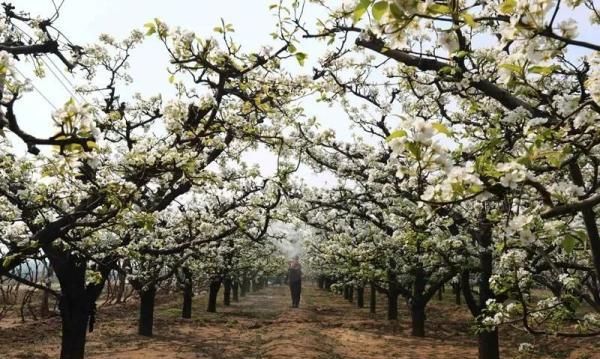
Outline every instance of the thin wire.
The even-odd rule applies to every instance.
[[[79,101],[88,104],[90,103],[79,93],[75,89],[74,85],[68,78],[64,73],[52,60],[47,54],[43,54],[42,61],[66,91],[70,94],[73,99],[77,101],[77,96],[79,96]],[[52,68],[48,64],[45,60],[46,58],[57,71],[61,76],[69,85],[69,86],[66,85]],[[33,39],[31,35],[28,34],[23,30],[19,27],[15,25],[15,29],[16,28],[24,35],[31,39]]]
[[[58,8],[54,0],[51,0],[52,3],[55,9],[55,14],[51,17],[52,21],[58,19],[60,10],[62,7],[65,1],[66,0],[62,0]]]
[[[29,81],[30,84],[40,95],[55,111],[58,109],[44,94],[44,93],[37,88],[30,79],[23,74],[17,67],[14,67],[14,68],[24,79]]]
[[[43,57],[41,59],[51,73],[53,74],[56,79],[69,94],[75,101],[79,102],[80,98],[78,101],[77,95],[70,89],[74,86],[71,85],[71,87],[67,86],[55,72],[47,63]],[[85,102],[85,100],[82,101]]]

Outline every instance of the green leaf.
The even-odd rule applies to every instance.
[[[428,11],[431,13],[436,14],[447,14],[451,13],[451,10],[449,6],[438,4],[433,4],[428,7]]]
[[[441,74],[448,75],[452,75],[456,70],[456,68],[451,66],[444,66],[437,71]]]
[[[86,145],[89,149],[93,149],[92,150],[97,148],[98,147],[96,142],[91,140],[87,140],[89,141],[86,141]]]
[[[287,50],[291,53],[293,54],[294,53],[298,50],[296,48],[291,42],[288,46]]]
[[[360,1],[357,6],[353,12],[352,16],[353,20],[355,23],[359,21],[361,21],[360,20],[367,10],[370,4],[370,0],[360,0]]]
[[[296,58],[298,62],[301,66],[303,66],[307,57],[307,54],[301,52],[297,52],[295,55]]]
[[[380,1],[376,3],[375,3],[372,8],[373,17],[374,17],[376,21],[380,21],[385,13],[389,10],[389,5],[387,1]]]
[[[455,58],[456,57],[459,58],[463,58],[470,54],[468,51],[461,50],[454,53]]]
[[[521,74],[522,74],[523,70],[521,66],[515,64],[511,64],[507,63],[505,64],[501,64],[500,67],[503,68],[507,69],[514,73]]]
[[[516,8],[517,3],[516,0],[504,0],[499,6],[498,8],[501,13],[505,14],[509,14],[513,12]]]
[[[458,182],[453,182],[452,184],[451,182],[451,187],[454,193],[457,194],[461,194],[464,192],[464,188],[462,183]]]
[[[446,126],[441,123],[433,123],[432,126],[435,130],[448,136],[452,136],[451,132]]]
[[[2,266],[5,268],[8,268],[11,264],[15,257],[15,255],[7,255],[3,260]]]
[[[398,20],[404,20],[406,16],[399,6],[395,3],[392,3],[390,6],[390,11],[393,17],[397,19]]]
[[[575,248],[576,244],[577,246],[578,239],[577,237],[569,233],[567,233],[561,243],[561,245],[566,252],[568,253],[572,253]]]
[[[556,168],[560,167],[563,161],[564,156],[562,152],[558,151],[554,151],[552,152],[546,153],[546,159],[548,163],[552,166]]]
[[[548,66],[543,66],[535,65],[537,66],[532,66],[528,68],[529,73],[534,73],[539,74],[545,76],[552,74],[555,71],[561,67],[556,65]]]
[[[171,74],[168,78],[169,83],[172,84],[174,83],[175,79],[175,75],[173,74]]]
[[[418,161],[420,158],[421,152],[420,145],[413,142],[407,142],[406,145],[406,147],[410,152]]]
[[[466,24],[472,28],[477,26],[477,24],[475,21],[473,16],[468,13],[465,12],[461,14],[461,15]]]
[[[469,187],[469,191],[472,193],[476,193],[481,192],[483,188],[479,185],[472,185]]]
[[[583,230],[577,230],[574,235],[582,242],[585,243],[588,241],[588,237],[586,232]]]
[[[404,130],[397,130],[393,132],[386,138],[386,141],[389,141],[388,142],[396,138],[401,138],[407,136],[407,132]]]
[[[156,26],[154,22],[149,22],[145,24],[144,23],[144,27],[148,30],[146,30],[146,36],[150,36],[156,33]]]

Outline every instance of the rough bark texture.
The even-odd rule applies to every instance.
[[[95,319],[95,303],[103,288],[109,271],[106,267],[101,269],[102,280],[98,283],[86,284],[85,274],[87,269],[86,260],[66,251],[48,245],[42,247],[60,283],[61,293],[59,300],[59,308],[62,322],[61,359],[83,359],[85,354],[86,332],[88,328],[92,332]]]
[[[483,332],[478,335],[478,359],[499,359],[500,357],[498,347],[499,349],[499,339],[497,330],[490,332]]]
[[[139,292],[140,298],[140,306],[138,326],[138,334],[144,336],[151,337],[153,334],[153,328],[154,308],[155,304],[156,288],[154,285],[151,285],[146,288],[142,288]]]
[[[84,359],[86,334],[91,307],[85,292],[85,264],[80,266],[72,265],[69,272],[65,272],[57,270],[57,274],[61,283],[61,289],[62,295],[59,302],[59,306],[62,324],[61,359]]]

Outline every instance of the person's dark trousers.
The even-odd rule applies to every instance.
[[[290,282],[290,288],[292,300],[292,307],[296,308],[299,306],[301,291],[301,281],[293,281],[295,282]]]

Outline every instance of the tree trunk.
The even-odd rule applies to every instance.
[[[461,305],[461,294],[460,281],[456,282],[458,283],[453,284],[453,288],[455,292],[455,304],[460,305]]]
[[[154,311],[156,291],[156,286],[153,284],[146,289],[142,288],[139,292],[140,300],[140,306],[138,326],[138,334],[143,336],[150,337],[153,335],[153,325]]]
[[[387,294],[388,302],[388,320],[398,320],[398,300],[399,292],[398,287],[397,276],[395,272],[391,269],[389,269],[387,273],[388,285],[388,290]],[[394,268],[396,264],[394,260],[390,258],[390,268]]]
[[[86,329],[92,331],[95,318],[95,302],[102,290],[109,272],[106,268],[101,269],[102,280],[95,284],[86,284],[85,274],[87,269],[86,260],[71,253],[50,245],[42,247],[59,281],[62,295],[59,299],[59,308],[62,322],[61,359],[83,359],[85,353]]]
[[[482,215],[479,225],[479,230],[473,234],[473,237],[482,248],[479,252],[480,267],[479,282],[479,296],[478,304],[475,300],[469,284],[469,272],[463,272],[461,283],[465,300],[471,312],[476,318],[480,316],[489,299],[495,299],[493,292],[490,287],[489,282],[493,272],[492,235],[492,224]],[[489,332],[481,332],[478,336],[478,343],[479,359],[499,359],[499,342],[497,330]]]
[[[417,266],[415,273],[415,281],[414,281],[412,297],[410,301],[411,317],[411,336],[424,337],[425,335],[425,307],[428,300],[436,293],[432,292],[428,298],[424,296],[426,285],[426,275],[424,270],[421,266]],[[441,293],[441,287],[438,291]]]
[[[83,359],[85,350],[86,334],[91,307],[85,292],[85,275],[86,267],[84,263],[79,266],[73,264],[70,273],[56,273],[60,276],[62,296],[59,301],[59,306],[62,324],[61,359]],[[71,265],[74,262],[69,261]]]
[[[232,284],[232,298],[233,302],[239,302],[239,285],[238,281],[233,281]]]
[[[330,278],[326,278],[325,281],[324,285],[326,290],[329,291],[331,290],[332,280]]]
[[[349,286],[348,291],[348,298],[347,298],[350,303],[354,302],[353,301],[354,293],[354,288],[353,286]]]
[[[411,335],[418,337],[425,337],[425,322],[426,318],[425,311],[425,305],[420,302],[416,302],[411,304]]]
[[[490,332],[481,332],[478,336],[478,342],[479,352],[478,359],[500,359],[499,348],[499,343],[498,332],[499,331],[495,330]]]
[[[208,301],[207,312],[216,312],[217,300],[218,292],[221,286],[221,279],[214,279],[210,282],[209,289],[209,296]]]
[[[600,235],[596,221],[596,217],[593,206],[586,206],[581,211],[584,221],[590,245],[590,248],[597,279],[599,281],[598,285],[600,286]],[[585,188],[584,180],[579,166],[576,161],[570,161],[569,166],[570,174],[575,185]]]
[[[376,287],[374,283],[372,282],[370,286],[370,312],[371,314],[375,314],[376,312]]]
[[[357,307],[359,308],[363,308],[364,306],[364,288],[361,284],[361,286],[357,287]]]
[[[241,297],[245,297],[248,292],[250,284],[250,282],[247,278],[243,278],[241,285]]]
[[[398,294],[388,294],[388,320],[398,320]]]
[[[230,306],[231,302],[231,296],[232,282],[230,278],[225,278],[224,281],[224,291],[223,302],[224,306]]]
[[[66,295],[61,298],[59,307],[61,312],[62,326],[61,355],[60,353],[60,359],[83,359],[85,350],[86,334],[90,309],[88,304],[84,298],[80,299],[70,298]]]
[[[184,284],[183,293],[183,301],[182,314],[182,318],[187,319],[191,319],[192,315],[193,288],[193,286],[191,278],[187,278]]]
[[[318,276],[317,281],[317,285],[319,289],[324,289],[324,280],[323,276]]]

